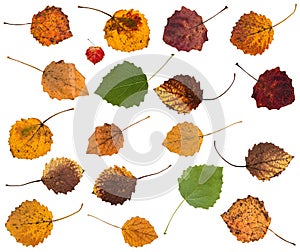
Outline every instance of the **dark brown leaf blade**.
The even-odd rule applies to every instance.
[[[133,192],[135,192],[135,188],[137,180],[137,178],[131,174],[131,172],[124,167],[121,168],[115,165],[115,166],[104,170],[97,178],[94,185],[94,189],[93,193],[104,201],[109,202],[113,205],[121,204],[122,205],[126,200],[130,200]]]
[[[248,151],[248,157],[245,158],[246,162],[246,167],[251,174],[256,177],[260,180],[269,180],[272,178],[281,174],[289,164],[293,157],[281,148],[271,143],[263,143],[255,144],[252,149]]]

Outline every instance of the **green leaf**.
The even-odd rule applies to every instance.
[[[134,64],[127,61],[124,61],[123,63],[116,66],[104,77],[101,83],[95,92],[108,102],[114,105],[121,106],[128,108],[136,105],[138,106],[143,100],[148,91],[148,85],[147,78],[140,67],[135,66]]]
[[[222,184],[222,172],[223,168],[211,165],[202,165],[190,167],[185,170],[182,175],[178,180],[179,186],[179,190],[183,198],[192,206],[196,208],[200,207],[207,209],[210,207],[212,207],[219,198],[221,192]]]

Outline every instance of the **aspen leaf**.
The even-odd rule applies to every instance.
[[[53,142],[52,137],[53,135],[49,127],[45,124],[48,120],[57,115],[64,112],[75,109],[71,109],[65,110],[57,113],[51,116],[42,122],[38,119],[34,118],[22,119],[18,121],[11,127],[10,132],[9,140],[10,150],[13,156],[14,157],[22,159],[34,159],[44,155],[51,149],[51,145]]]
[[[170,167],[171,165],[164,169],[158,172],[142,176],[137,178],[129,171],[124,167],[119,167],[114,164],[114,167],[110,167],[101,172],[95,182],[93,192],[96,196],[104,201],[109,202],[113,205],[121,204],[122,205],[126,200],[130,200],[132,195],[135,191],[137,180],[147,177],[159,174]]]
[[[35,199],[31,201],[26,200],[18,207],[13,211],[11,213],[5,225],[7,229],[13,237],[15,237],[16,241],[21,243],[26,246],[35,246],[43,242],[45,238],[49,236],[53,227],[53,222],[61,220],[71,216],[77,213],[81,210],[82,206],[75,212],[65,217],[53,220],[52,214],[46,206],[42,205]]]
[[[242,15],[239,20],[234,27],[232,31],[232,35],[230,39],[231,43],[241,50],[246,54],[254,55],[258,54],[262,54],[269,46],[273,40],[274,32],[274,27],[280,24],[293,15],[296,10],[297,5],[295,5],[295,9],[288,17],[273,26],[271,20],[263,15],[258,14],[252,11],[248,14]]]
[[[157,234],[154,228],[149,221],[144,218],[138,217],[140,216],[133,217],[125,222],[122,227],[120,227],[105,221],[95,216],[88,214],[88,216],[92,217],[104,223],[114,227],[122,230],[122,233],[125,243],[129,244],[129,246],[134,247],[141,247],[147,244],[149,244],[153,241],[158,238]]]
[[[103,50],[100,46],[90,46],[86,51],[86,55],[88,60],[92,62],[94,65],[102,60],[105,55],[105,54]]]
[[[127,108],[131,107],[135,105],[138,106],[143,100],[148,91],[148,83],[147,78],[140,67],[135,66],[134,64],[127,61],[124,61],[123,63],[116,66],[104,77],[100,85],[95,92],[105,100],[111,104],[119,106],[123,106]]]
[[[246,165],[235,165],[229,162],[223,157],[220,154],[216,148],[215,144],[215,148],[220,157],[226,162],[231,165],[237,167],[245,167],[250,172],[252,176],[254,176],[260,180],[269,180],[274,177],[280,175],[286,168],[290,162],[294,158],[290,154],[286,152],[281,148],[271,143],[266,142],[264,143],[255,144],[248,152],[248,156],[244,159],[246,160]]]

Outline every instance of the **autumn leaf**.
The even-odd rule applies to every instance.
[[[270,110],[271,109],[279,109],[283,107],[293,103],[295,99],[294,90],[292,84],[292,80],[288,76],[285,71],[280,71],[279,67],[270,70],[266,70],[264,73],[259,76],[259,79],[257,79],[250,74],[242,67],[237,63],[235,64],[257,82],[253,88],[253,92],[252,96],[256,101],[257,107],[266,107]]]
[[[88,60],[92,62],[94,64],[95,64],[101,61],[105,55],[103,49],[99,46],[90,46],[86,51],[86,55]]]
[[[169,79],[159,86],[154,89],[154,90],[161,100],[167,107],[176,111],[180,114],[181,113],[190,113],[194,109],[196,109],[203,100],[215,100],[219,98],[225,94],[229,90],[233,84],[235,80],[235,73],[234,78],[230,86],[221,94],[213,98],[203,98],[203,91],[200,87],[200,82],[195,80],[195,78],[188,75],[177,75]]]
[[[53,226],[53,222],[61,220],[69,217],[77,213],[81,210],[82,206],[75,212],[65,217],[53,220],[52,214],[46,206],[42,205],[35,199],[31,201],[26,200],[18,207],[13,211],[11,213],[5,225],[7,229],[13,237],[15,237],[16,241],[21,243],[26,246],[35,246],[44,241],[51,233]]]
[[[147,116],[147,117],[140,120],[128,126],[122,130],[119,127],[112,123],[113,124],[108,124],[106,123],[102,126],[98,126],[96,127],[94,132],[90,137],[88,141],[89,141],[88,147],[86,153],[89,154],[96,154],[100,156],[117,154],[119,151],[119,149],[123,147],[124,139],[123,134],[122,132],[146,119],[150,118],[150,116]]]
[[[11,127],[10,131],[9,142],[10,150],[13,156],[14,157],[22,159],[34,159],[44,155],[51,149],[51,145],[53,142],[52,137],[53,135],[49,127],[45,124],[48,120],[57,115],[64,112],[74,110],[74,108],[62,111],[51,116],[42,122],[38,119],[34,118],[22,119],[18,121]]]
[[[255,197],[249,195],[248,197],[243,199],[239,199],[235,202],[232,205],[228,210],[221,215],[222,219],[227,225],[231,232],[239,241],[244,242],[251,242],[256,241],[265,237],[266,232],[269,230],[281,239],[293,245],[297,245],[282,238],[269,228],[271,218],[265,208],[264,202]]]
[[[254,55],[258,54],[262,54],[269,46],[273,40],[274,32],[273,28],[280,24],[286,20],[295,13],[297,5],[295,3],[295,8],[293,12],[286,18],[273,26],[271,20],[263,15],[258,14],[252,11],[248,14],[241,16],[239,20],[234,27],[232,31],[232,35],[230,39],[231,43],[241,50],[246,54]]]
[[[119,167],[115,165],[112,167],[108,168],[101,172],[95,182],[93,192],[97,197],[102,199],[103,201],[111,203],[113,205],[121,204],[122,205],[125,201],[130,200],[132,195],[135,191],[137,180],[147,177],[159,174],[169,168],[170,166],[158,172],[142,176],[137,178],[129,171],[124,167]]]
[[[36,67],[21,61],[14,59],[8,56],[7,58],[31,67],[43,73],[42,75],[42,79],[41,83],[43,87],[43,91],[47,92],[51,99],[55,98],[59,100],[65,99],[69,99],[73,100],[75,98],[79,96],[83,96],[88,95],[88,91],[85,82],[85,77],[78,71],[73,63],[66,63],[62,60],[55,62],[51,62],[44,70],[44,71]]]
[[[256,177],[260,180],[269,180],[274,177],[280,175],[286,168],[289,164],[293,157],[281,148],[271,143],[265,142],[267,143],[262,143],[256,144],[248,151],[248,155],[245,159],[246,161],[246,165],[235,165],[229,162],[224,158],[220,154],[216,148],[216,145],[214,144],[217,152],[222,159],[229,164],[236,167],[246,167],[251,174],[251,175]]]
[[[23,24],[13,24],[5,22],[5,24],[12,25],[24,25],[31,24],[31,28],[30,30],[32,35],[38,42],[44,46],[48,46],[57,44],[60,42],[73,36],[70,30],[68,16],[62,12],[61,8],[53,6],[51,7],[47,6],[44,10],[39,12],[32,17],[32,22]]]
[[[95,216],[88,214],[88,216],[92,217],[104,223],[114,227],[122,230],[122,234],[124,238],[125,243],[129,244],[129,246],[134,247],[141,247],[147,244],[149,244],[153,241],[158,238],[157,234],[154,228],[149,221],[144,218],[138,217],[140,216],[133,217],[125,222],[122,227],[117,226],[107,222]]]
[[[183,171],[182,175],[179,179],[178,177],[179,191],[183,199],[183,200],[176,209],[170,219],[164,232],[165,235],[169,226],[175,214],[183,203],[186,201],[188,204],[196,208],[200,208],[207,209],[214,206],[215,202],[219,199],[222,187],[223,181],[222,182],[223,174],[223,168],[212,165],[195,165],[197,166],[189,167]]]
[[[227,9],[227,6],[221,11],[212,17],[205,21],[203,21],[201,16],[198,15],[196,11],[193,11],[183,6],[180,11],[176,10],[172,16],[168,18],[167,23],[164,30],[163,39],[164,42],[169,45],[176,48],[179,51],[185,51],[189,52],[191,50],[196,50],[201,51],[204,43],[208,41],[207,34],[207,29],[204,24],[207,21],[211,19],[226,9]]]
[[[170,130],[167,135],[162,144],[170,151],[178,154],[184,156],[192,156],[200,150],[201,145],[203,141],[203,137],[220,131],[237,123],[239,123],[242,121],[239,121],[223,128],[223,129],[218,130],[204,135],[198,127],[192,123],[185,122],[183,123],[179,123]]]
[[[110,19],[106,23],[104,29],[105,34],[104,37],[107,41],[108,45],[114,49],[119,50],[125,52],[129,52],[142,49],[148,46],[150,30],[148,25],[147,20],[144,15],[137,10],[130,9],[128,10],[118,10],[112,15],[100,10],[93,8],[88,7],[78,6],[78,8],[84,8],[98,11],[110,17]]]

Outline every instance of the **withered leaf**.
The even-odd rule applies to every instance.
[[[158,238],[157,233],[156,233],[154,228],[149,221],[144,218],[142,218],[138,216],[136,216],[126,221],[122,227],[122,232],[124,239],[125,242],[134,247],[140,247],[147,244],[151,243],[154,240]]]
[[[87,88],[85,84],[85,77],[78,71],[73,63],[66,63],[62,60],[56,62],[52,62],[44,69],[42,77],[42,82],[43,90],[48,93],[51,98],[55,98],[59,100],[64,99],[73,99],[79,96],[84,96],[89,94]]]
[[[295,98],[294,91],[292,84],[292,79],[289,78],[285,71],[280,71],[279,67],[270,70],[266,70],[263,74],[260,75],[257,82],[253,88],[253,92],[252,96],[256,101],[257,107],[266,107],[269,109],[279,109],[290,104],[294,102]]]
[[[114,124],[109,124],[105,123],[103,126],[99,126],[95,128],[95,132],[90,136],[87,150],[86,154],[96,154],[100,156],[105,155],[111,155],[116,154],[120,151],[118,150],[123,147],[124,139],[123,134],[120,128]]]
[[[188,113],[192,110],[197,108],[201,102],[202,98],[203,90],[200,89],[200,82],[196,82],[195,78],[187,75],[177,75],[164,82],[164,83],[154,89],[154,90],[164,104],[170,108],[175,110],[179,113]]]
[[[239,241],[244,242],[256,241],[260,239],[264,238],[270,224],[271,220],[265,208],[264,203],[257,198],[249,196],[243,199],[239,199],[235,202],[232,205],[228,210],[221,215],[222,218],[227,225],[231,232]]]
[[[245,158],[246,162],[246,167],[251,174],[256,177],[260,180],[269,180],[274,177],[280,175],[286,168],[289,164],[293,157],[281,148],[271,143],[263,143],[255,144],[252,149],[248,151],[248,156]]]
[[[54,45],[68,38],[72,37],[72,33],[70,30],[68,17],[62,12],[61,8],[56,7],[52,6],[52,7],[47,6],[44,10],[39,12],[32,17],[31,28],[31,33],[36,40],[44,46]]]
[[[76,162],[70,159],[62,157],[62,158],[51,159],[49,163],[46,164],[43,173],[41,180],[47,187],[49,190],[53,190],[56,193],[63,193],[65,194],[70,191],[74,190],[75,186],[79,183],[82,176],[83,170]]]
[[[104,201],[109,202],[113,205],[122,204],[127,200],[130,200],[133,192],[135,192],[135,188],[137,180],[137,178],[129,171],[124,167],[121,168],[115,165],[116,166],[106,169],[101,173],[99,175],[95,182],[94,187],[93,193]]]
[[[202,17],[198,15],[196,11],[193,11],[183,6],[180,11],[176,10],[172,16],[168,18],[167,23],[164,30],[163,39],[164,42],[169,45],[176,48],[179,51],[189,51],[194,49],[201,51],[203,46],[204,42],[208,41],[207,34],[207,30],[203,22]]]

